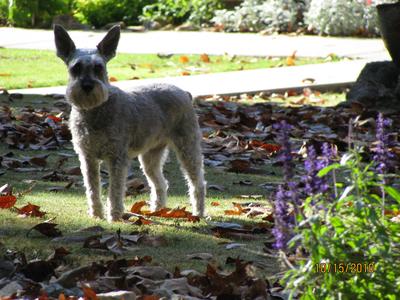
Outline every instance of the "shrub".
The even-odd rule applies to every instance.
[[[156,21],[162,24],[172,24],[177,25],[187,21],[197,25],[201,25],[208,22],[212,19],[215,10],[222,7],[221,1],[217,0],[165,0],[144,7],[141,19],[143,22]]]
[[[376,4],[385,2],[387,3],[395,1],[384,1],[374,0],[370,1],[360,0],[311,0],[310,7],[308,12],[305,17],[305,21],[309,28],[311,30],[318,34],[337,35],[342,35],[346,36],[351,35],[375,35],[379,34],[376,6]]]
[[[227,31],[251,31],[255,32],[267,29],[274,31],[289,32],[295,30],[301,25],[303,12],[308,7],[308,0],[304,1],[288,0],[281,1],[275,0],[261,1],[263,0],[245,0],[241,5],[230,11],[226,10],[220,10],[215,12],[215,16],[212,20],[215,24],[223,27]]]
[[[140,15],[144,6],[156,1],[153,0],[124,0],[120,1],[114,0],[76,0],[74,5],[75,11],[75,16],[81,21],[92,25],[98,28],[113,22],[123,21],[129,25],[139,24],[139,15]]]
[[[8,16],[8,0],[0,0],[0,25],[4,25],[7,24]]]
[[[69,12],[69,7],[70,1],[66,0],[54,0],[50,1],[44,0],[13,0],[13,1],[9,10],[9,21],[12,25],[16,26],[25,27],[48,27],[51,25],[53,17],[57,15],[64,14]]]

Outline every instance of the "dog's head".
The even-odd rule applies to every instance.
[[[57,51],[57,56],[61,58],[67,65],[69,73],[69,81],[66,93],[67,97],[71,104],[79,109],[88,110],[96,107],[108,100],[108,88],[109,84],[106,66],[107,62],[115,56],[120,34],[120,26],[115,26],[111,28],[101,42],[97,45],[97,49],[76,49],[75,45],[66,30],[61,25],[54,25],[55,42]]]

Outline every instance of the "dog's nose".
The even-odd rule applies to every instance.
[[[94,81],[90,79],[83,79],[81,82],[81,88],[87,93],[91,91],[92,89],[93,91],[94,85]]]

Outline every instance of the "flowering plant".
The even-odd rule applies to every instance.
[[[395,299],[400,293],[400,270],[398,266],[400,259],[400,216],[399,212],[400,202],[400,193],[382,180],[389,169],[390,154],[388,150],[388,136],[385,130],[389,122],[379,115],[377,121],[377,145],[375,152],[374,161],[366,164],[362,159],[363,148],[354,147],[342,156],[339,162],[335,162],[335,154],[332,148],[327,145],[323,146],[321,157],[317,157],[314,147],[309,147],[305,167],[306,174],[303,178],[305,198],[300,208],[300,213],[296,214],[298,226],[289,226],[291,238],[283,248],[280,244],[285,241],[277,232],[282,223],[277,222],[274,230],[277,248],[298,253],[295,264],[288,263],[290,268],[285,274],[283,280],[292,297],[299,294],[303,299]],[[276,219],[287,220],[287,216],[283,215],[284,209],[279,210],[283,204],[276,204]],[[332,192],[332,185],[336,186],[336,196]],[[277,192],[277,203],[279,203],[281,191]],[[286,233],[282,229],[279,233]]]

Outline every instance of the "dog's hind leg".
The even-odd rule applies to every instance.
[[[206,190],[206,183],[204,179],[203,159],[201,151],[201,136],[197,126],[194,126],[194,129],[190,130],[186,128],[177,133],[172,141],[177,157],[181,164],[182,171],[187,181],[190,199],[192,206],[193,215],[204,216],[204,205]]]
[[[164,146],[160,146],[149,151],[139,156],[139,160],[143,171],[146,177],[151,190],[150,199],[150,207],[153,212],[161,208],[166,206],[167,195],[168,183],[163,174],[163,166],[168,155],[168,149]]]
[[[107,161],[109,173],[109,193],[107,203],[108,207],[107,218],[109,222],[114,221],[120,220],[124,211],[124,205],[123,201],[125,197],[126,185],[126,181],[128,169],[129,161],[127,157],[123,156],[114,158]]]
[[[89,215],[92,217],[104,218],[103,208],[100,195],[100,162],[96,159],[91,158],[80,153],[79,157],[84,184],[86,191],[86,195],[88,203],[89,209]]]

